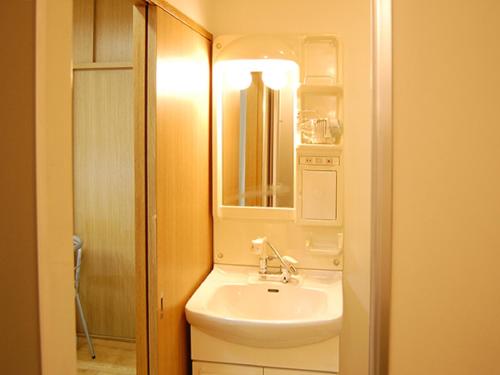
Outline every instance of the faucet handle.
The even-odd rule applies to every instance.
[[[252,245],[251,248],[254,254],[263,256],[264,254],[265,256],[265,245],[266,239],[265,237],[261,237],[253,240],[251,242]]]
[[[284,256],[282,257],[283,261],[287,263],[288,264],[284,266],[288,268],[287,271],[291,272],[293,274],[297,274],[298,272],[295,266],[295,265],[299,263],[296,259],[290,256]]]

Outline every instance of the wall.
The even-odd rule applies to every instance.
[[[211,30],[207,28],[209,13],[210,15],[210,8],[214,5],[210,4],[214,1],[208,0],[168,0],[168,3],[184,14],[202,26],[206,28],[211,32]]]
[[[37,47],[36,88],[36,162],[38,245],[39,298],[42,373],[46,375],[70,375],[76,373],[75,320],[73,274],[72,233],[73,228],[72,213],[72,160],[71,95],[72,1],[37,0],[37,28],[36,43]],[[17,365],[28,362],[26,357],[19,361]],[[29,374],[17,368],[16,374]]]
[[[344,1],[337,0],[293,1],[281,0],[271,1],[216,0],[211,3],[206,27],[215,35],[245,33],[335,33],[344,44],[344,84],[345,156],[345,260],[344,277],[345,310],[341,349],[341,371],[343,375],[368,373],[368,319],[370,284],[370,184],[371,145],[370,52],[370,2],[366,0]],[[230,225],[215,223],[216,246],[218,240],[231,238],[233,245],[242,255],[257,265],[257,259],[249,256],[249,239],[259,231],[269,235],[283,252],[305,259],[305,253],[287,240],[297,229],[296,225],[283,223],[255,225],[250,229],[249,223],[233,221]]]
[[[0,316],[2,337],[1,341],[0,362],[2,366],[2,373],[9,374],[21,373],[26,374],[35,374],[41,371],[38,302],[37,247],[35,170],[35,0],[3,4],[0,26],[1,54],[4,58],[0,59],[2,90],[0,105],[0,180],[0,254],[1,278],[0,289],[2,305]]]
[[[1,240],[0,263],[2,270],[1,294],[2,306],[0,319],[2,323],[1,372],[5,374],[71,374],[75,372],[74,305],[71,246],[71,104],[70,100],[71,78],[70,64],[71,38],[71,3],[60,5],[58,1],[40,0],[11,3],[4,4],[0,26],[2,56],[9,56],[0,60],[2,99],[0,103],[0,157],[2,161],[0,169],[1,180],[0,189],[0,236]]]
[[[467,375],[476,373],[487,374],[498,373],[498,354],[500,346],[500,306],[499,291],[500,237],[498,233],[500,212],[500,117],[498,88],[500,83],[500,45],[497,40],[500,33],[500,4],[494,0],[486,0],[478,2],[442,0],[406,1],[394,0],[394,227],[392,308],[390,346],[390,375],[442,374]]]

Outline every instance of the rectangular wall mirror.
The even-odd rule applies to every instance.
[[[225,206],[282,208],[294,208],[294,91],[288,86],[275,91],[264,84],[262,72],[255,71],[248,76],[247,88],[235,87],[234,81],[226,79],[223,85],[222,96],[222,203]]]

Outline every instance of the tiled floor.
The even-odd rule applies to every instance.
[[[96,359],[92,359],[89,353],[86,340],[83,338],[79,337],[77,346],[78,370],[78,375],[136,375],[135,343],[98,339],[93,340],[96,355]]]

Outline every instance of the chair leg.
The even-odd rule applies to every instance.
[[[91,337],[90,337],[88,329],[87,324],[82,307],[79,294],[76,290],[75,296],[76,302],[76,303],[80,318],[81,323],[86,337],[89,349],[89,351],[93,359],[95,359],[95,353]]]

